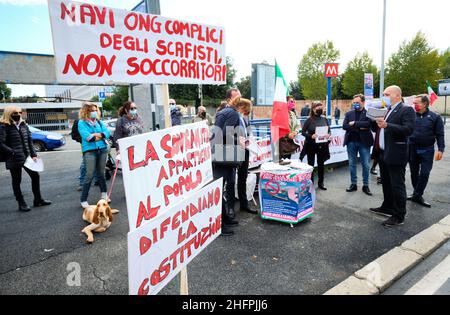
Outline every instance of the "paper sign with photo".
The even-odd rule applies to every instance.
[[[315,134],[317,135],[316,142],[317,143],[324,143],[328,141],[328,126],[325,126],[321,127],[316,127],[316,129]]]

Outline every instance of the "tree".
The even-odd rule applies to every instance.
[[[247,76],[243,78],[242,77],[240,81],[236,82],[236,87],[240,90],[242,97],[249,99],[251,99],[251,77],[249,76]]]
[[[342,86],[343,93],[346,97],[351,98],[357,94],[364,94],[364,73],[372,73],[374,76],[374,87],[377,85],[379,80],[377,67],[373,63],[372,59],[367,52],[359,53],[349,62],[343,75]]]
[[[293,96],[295,100],[303,100],[305,99],[303,94],[302,91],[299,81],[291,81],[289,84],[289,94]]]
[[[393,85],[401,86],[404,96],[409,96],[424,93],[426,90],[426,80],[434,85],[436,81],[442,78],[439,67],[441,63],[441,58],[437,50],[430,47],[424,34],[419,31],[414,38],[409,42],[403,42],[398,51],[391,56],[386,66],[386,86]]]
[[[302,88],[303,95],[308,99],[320,99],[322,100],[326,98],[327,86],[326,80],[324,74],[325,63],[329,63],[336,62],[340,56],[340,52],[336,49],[335,49],[332,41],[327,41],[324,43],[317,43],[308,49],[307,53],[303,56],[298,68],[298,72],[299,82]]]
[[[0,100],[9,99],[11,96],[11,89],[7,87],[8,86],[4,83],[0,83]]]
[[[450,78],[450,48],[447,49],[447,50],[442,53],[441,58],[440,71],[443,78],[446,79]]]

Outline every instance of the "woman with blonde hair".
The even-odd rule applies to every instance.
[[[108,201],[106,181],[104,172],[108,151],[108,146],[106,141],[110,136],[110,132],[100,120],[100,112],[96,104],[87,102],[84,103],[79,115],[80,119],[78,126],[78,130],[81,136],[82,142],[83,161],[86,167],[86,174],[80,199],[81,205],[84,208],[89,207],[88,200],[88,195],[94,175],[96,173],[101,193],[101,199],[104,199]]]
[[[22,168],[27,172],[31,179],[32,183],[32,189],[34,197],[34,207],[38,207],[50,205],[52,203],[43,199],[40,190],[40,178],[38,173],[23,166],[29,156],[36,162],[37,155],[33,147],[30,130],[25,122],[22,118],[22,112],[21,108],[14,106],[7,106],[0,120],[0,150],[5,159],[6,168],[11,172],[13,191],[19,206],[19,211],[31,211],[25,201],[20,186],[22,178]]]

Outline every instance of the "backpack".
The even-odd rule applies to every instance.
[[[78,124],[79,120],[78,119],[74,121],[71,132],[71,138],[75,141],[81,143],[82,143],[82,139],[78,129]]]

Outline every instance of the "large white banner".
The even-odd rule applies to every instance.
[[[226,72],[225,33],[223,28],[162,17],[160,16],[109,8],[88,4],[64,0],[48,0],[49,10],[56,64],[56,77],[58,83],[71,84],[79,83],[92,84],[169,83],[206,84],[226,84]]]
[[[128,235],[129,294],[134,295],[155,295],[172,279],[178,274],[181,269],[185,266],[215,239],[221,234],[221,216],[223,180],[219,179],[191,195],[156,218],[142,226]]]
[[[170,206],[181,201],[183,197],[191,192],[199,189],[213,178],[209,129],[205,121],[193,124],[178,126],[133,137],[120,139],[119,141],[122,169],[127,205],[130,231],[134,231],[146,222],[156,217]]]

